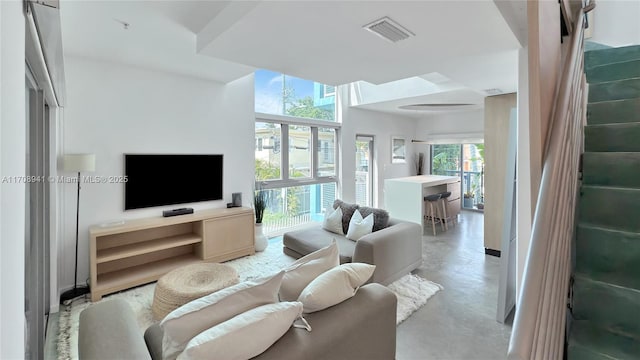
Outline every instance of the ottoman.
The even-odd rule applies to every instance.
[[[228,265],[216,263],[199,263],[188,265],[174,269],[161,277],[157,282],[155,289],[152,310],[153,316],[155,320],[161,320],[172,311],[181,306],[191,301],[227,287],[238,283],[238,275],[235,269]]]

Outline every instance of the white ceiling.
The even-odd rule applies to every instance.
[[[64,55],[74,55],[115,62],[119,62],[151,69],[170,72],[223,82],[229,82],[254,71],[253,67],[197,54],[196,49],[196,32],[201,30],[206,23],[224,9],[227,3],[216,1],[136,1],[132,0],[116,1],[82,1],[62,0],[60,7]],[[129,28],[125,30],[122,22],[130,23]]]
[[[495,3],[490,0],[460,1],[317,1],[309,0],[287,1],[62,1],[61,8],[64,53],[124,63],[224,82],[228,82],[262,68],[330,84],[343,84],[361,80],[373,84],[383,84],[401,79],[438,73],[459,86],[456,91],[428,93],[366,105],[373,110],[407,113],[396,107],[413,103],[449,102],[454,103],[472,101],[481,105],[486,89],[497,88],[506,93],[517,89],[517,52],[520,44]],[[388,42],[365,30],[361,26],[386,15],[417,35],[397,43]],[[125,30],[121,22],[130,23],[129,29]]]

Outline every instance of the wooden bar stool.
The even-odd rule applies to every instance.
[[[425,205],[427,207],[425,213],[425,220],[431,220],[432,227],[434,236],[436,235],[436,217],[438,217],[438,203],[442,194],[435,194],[429,195],[424,197]],[[444,231],[444,225],[442,225],[443,229]],[[438,222],[442,222],[439,219]],[[436,205],[434,209],[434,204]]]
[[[442,206],[442,217],[441,219],[444,223],[445,229],[448,230],[448,224],[450,220],[450,219],[447,214],[446,207],[447,209],[448,199],[452,193],[450,192],[444,192],[440,193],[441,197],[440,198],[440,202]],[[455,225],[455,220],[452,216],[451,221],[452,219]]]

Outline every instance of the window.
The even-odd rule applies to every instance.
[[[263,146],[256,146],[255,154],[256,164],[255,174],[256,187],[271,192],[271,201],[263,219],[265,234],[275,234],[287,229],[313,221],[322,221],[324,210],[332,205],[336,197],[338,181],[336,177],[336,145],[339,128],[330,128],[301,124],[265,122],[270,119],[258,118],[256,122],[256,143]],[[289,149],[289,151],[277,151],[280,147]],[[288,139],[280,145],[280,139]],[[314,154],[324,154],[321,156],[311,156]]]
[[[323,221],[323,209],[331,207],[336,198],[336,189],[337,187],[335,183],[319,184],[278,188],[269,190],[271,202],[263,218],[264,230],[265,234],[273,234],[281,232],[285,229],[288,229],[314,221]]]
[[[311,177],[311,151],[310,147],[311,137],[311,127],[307,126],[289,125],[289,177],[292,179],[307,178]]]
[[[318,170],[317,175],[318,177],[329,176],[335,176],[336,174],[335,160],[336,156],[336,129],[332,128],[318,128],[318,136],[321,146],[318,147],[318,150],[322,156],[318,156]]]
[[[260,113],[330,121],[335,121],[335,87],[267,70],[260,70],[255,72],[255,112]]]
[[[257,188],[273,188],[293,186],[312,183],[320,183],[337,182],[336,176],[337,142],[340,124],[330,127],[316,121],[298,118],[284,119],[280,117],[271,117],[265,114],[259,114],[255,124],[255,177]]]
[[[337,146],[341,124],[336,122],[336,87],[266,70],[260,70],[255,73],[255,109],[256,113],[255,134],[255,174],[256,188],[270,191],[272,202],[265,213],[263,221],[265,232],[271,234],[311,221],[322,221],[324,209],[331,207],[336,197],[338,187],[337,170]]]
[[[255,129],[256,146],[255,155],[255,162],[256,180],[272,180],[281,179],[281,148],[281,128],[280,124],[267,123],[261,122],[256,122]]]
[[[373,206],[373,172],[374,140],[373,136],[363,135],[357,135],[355,144],[356,146],[355,169],[356,193],[356,203],[366,206]]]

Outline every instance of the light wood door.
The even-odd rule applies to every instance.
[[[238,215],[217,218],[204,221],[204,231],[203,256],[205,260],[223,261],[228,259],[236,253],[245,251],[254,248],[254,225],[252,212]]]

